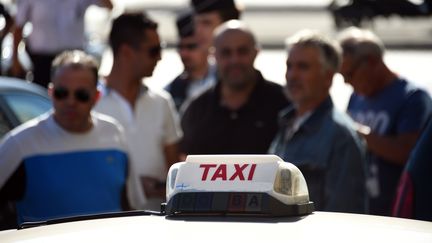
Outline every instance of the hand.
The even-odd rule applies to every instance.
[[[146,197],[151,198],[165,198],[165,183],[162,182],[155,178],[146,176],[142,176],[140,179],[143,186]]]
[[[355,128],[358,133],[363,137],[364,137],[370,134],[371,132],[371,128],[369,126],[358,123],[355,123]]]

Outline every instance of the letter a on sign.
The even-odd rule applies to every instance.
[[[255,207],[259,206],[259,202],[257,196],[255,195],[251,197],[249,202],[248,203],[248,207]]]
[[[209,172],[210,168],[216,167],[218,165],[214,164],[202,164],[201,163],[200,168],[204,168],[203,174],[202,175],[202,179],[200,180],[204,180],[203,181],[207,179],[207,176]]]
[[[221,178],[222,180],[226,181],[227,177],[226,174],[226,170],[227,172],[226,166],[225,164],[221,164],[216,170],[212,178],[210,179],[213,181],[217,179],[217,178]]]
[[[259,211],[262,209],[263,205],[263,199],[264,201],[262,194],[254,194],[250,193],[252,194],[248,194],[246,204],[246,211],[253,211],[251,212]]]

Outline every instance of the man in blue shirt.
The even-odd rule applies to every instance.
[[[42,221],[57,218],[99,213],[115,212],[132,208],[138,208],[145,203],[138,179],[134,176],[128,157],[128,152],[122,128],[114,119],[91,111],[99,96],[97,88],[98,73],[96,61],[81,51],[68,51],[58,56],[53,63],[52,81],[49,91],[53,99],[53,110],[22,125],[8,133],[0,143],[0,203],[9,200],[16,201],[18,223],[33,221]]]
[[[367,203],[365,183],[365,175],[366,169],[363,144],[355,131],[353,122],[347,115],[336,110],[330,97],[329,92],[334,74],[338,71],[340,64],[340,47],[325,38],[317,33],[304,30],[288,40],[289,55],[286,63],[287,67],[286,76],[287,83],[286,92],[294,104],[282,112],[281,127],[270,148],[270,152],[280,156],[286,161],[290,162],[299,167],[308,183],[309,194],[317,210],[362,213],[366,213]]]
[[[367,186],[370,198],[370,213],[380,215],[390,215],[392,202],[394,198],[397,185],[402,171],[412,149],[416,142],[419,135],[430,117],[432,109],[431,99],[426,92],[416,87],[389,69],[383,60],[384,52],[384,45],[372,32],[355,28],[351,28],[341,33],[340,40],[343,51],[343,60],[341,72],[346,82],[350,84],[354,90],[348,105],[348,112],[358,124],[358,131],[366,141],[368,152],[368,162],[369,172],[367,182]]]

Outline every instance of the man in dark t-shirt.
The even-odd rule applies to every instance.
[[[258,51],[254,35],[243,23],[237,20],[231,20],[216,29],[214,41],[218,80],[216,86],[210,89],[192,101],[187,107],[182,117],[182,127],[185,135],[181,143],[181,151],[184,155],[193,154],[252,154],[267,153],[270,144],[278,128],[277,120],[279,111],[289,104],[281,86],[264,79],[259,71],[254,68],[253,64]]]

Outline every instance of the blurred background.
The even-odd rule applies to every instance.
[[[387,48],[385,59],[392,69],[430,92],[432,91],[432,4],[430,0],[306,0],[299,1],[288,0],[235,0],[244,10],[242,18],[252,29],[261,45],[262,50],[257,58],[255,65],[260,70],[266,78],[281,84],[285,84],[285,64],[286,54],[284,48],[284,42],[285,38],[304,28],[315,29],[334,37],[342,29],[351,25],[355,25],[371,29],[383,40]],[[145,80],[148,85],[157,88],[162,88],[179,74],[183,68],[174,46],[177,40],[177,31],[175,25],[175,19],[178,12],[188,7],[190,0],[112,0],[115,6],[114,10],[110,12],[93,6],[86,12],[86,31],[89,42],[87,50],[99,58],[101,63],[100,74],[105,76],[109,73],[112,62],[112,55],[106,43],[107,36],[110,30],[111,20],[116,16],[125,11],[146,11],[159,25],[158,31],[166,47],[163,52],[162,57],[152,77]],[[345,85],[341,76],[336,75],[331,92],[337,106],[344,110],[351,91],[351,87]],[[1,56],[6,67],[11,53],[11,39],[9,35],[4,41]],[[14,0],[1,0],[13,15],[14,11]],[[0,27],[5,22],[0,19]],[[31,31],[31,26],[27,26],[27,31]],[[24,53],[20,59],[26,59]]]

